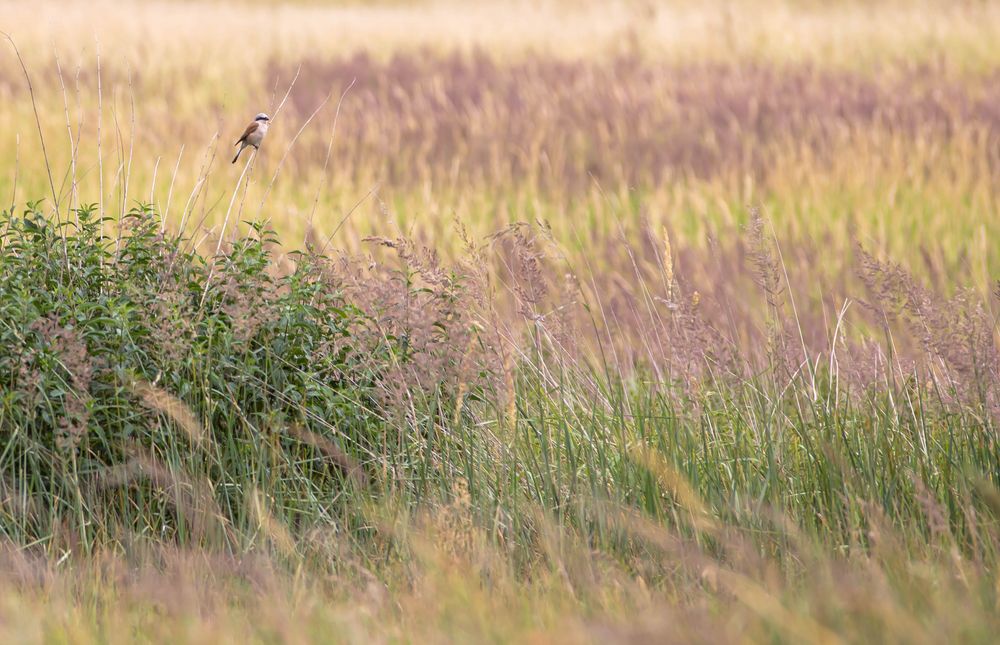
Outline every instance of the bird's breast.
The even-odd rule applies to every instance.
[[[268,125],[265,123],[261,123],[257,129],[249,135],[247,137],[248,143],[256,146],[261,142],[268,129]]]

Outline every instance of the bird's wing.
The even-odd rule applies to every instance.
[[[259,123],[256,121],[254,121],[249,124],[244,132],[238,141],[233,145],[238,145],[242,143],[253,133],[259,128]]]

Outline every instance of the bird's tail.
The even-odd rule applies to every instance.
[[[245,147],[246,146],[241,146],[240,148],[234,157],[232,161],[233,164],[235,164],[239,157]]]

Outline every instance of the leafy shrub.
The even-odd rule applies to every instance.
[[[271,251],[276,242],[262,225],[254,225],[222,255],[208,261],[189,249],[186,240],[163,236],[156,215],[144,207],[131,211],[113,237],[101,232],[112,225],[96,217],[93,207],[81,208],[70,222],[52,223],[34,203],[20,216],[0,214],[0,371],[0,430],[5,438],[0,465],[6,497],[36,500],[35,518],[53,505],[72,502],[83,521],[108,514],[107,492],[138,480],[157,482],[159,470],[168,488],[184,483],[180,473],[202,473],[216,481],[207,497],[217,499],[227,520],[240,519],[239,480],[287,484],[305,512],[321,512],[322,505],[303,503],[310,498],[335,499],[344,473],[361,482],[374,461],[389,460],[398,440],[386,419],[390,392],[438,389],[442,378],[411,378],[413,365],[425,376],[429,355],[437,356],[440,377],[457,357],[449,348],[468,344],[457,302],[461,292],[458,277],[438,270],[432,285],[415,278],[412,267],[403,274],[361,270],[351,264],[301,252],[284,270]],[[380,297],[354,306],[346,295],[362,296],[365,284]],[[7,517],[25,530],[25,517]]]

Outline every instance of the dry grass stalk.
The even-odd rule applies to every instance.
[[[679,506],[688,512],[693,526],[698,530],[710,533],[717,533],[720,529],[720,525],[710,512],[708,508],[684,476],[650,448],[634,448],[628,451],[631,458],[645,467],[654,475],[663,490],[671,493]]]
[[[162,389],[142,381],[135,381],[130,386],[130,390],[136,396],[149,408],[161,413],[175,423],[177,427],[184,431],[192,442],[198,447],[211,448],[211,439],[210,434],[195,414],[183,401]]]
[[[261,529],[269,541],[286,557],[295,559],[298,555],[298,550],[294,539],[286,526],[276,518],[271,512],[265,496],[255,487],[248,492],[251,504],[251,510],[256,518]]]
[[[144,479],[150,481],[154,486],[171,495],[177,511],[190,522],[194,534],[205,544],[211,543],[216,535],[214,528],[218,526],[231,545],[236,543],[235,534],[217,502],[207,479],[196,479],[166,465],[150,451],[134,443],[125,448],[129,459],[124,463],[106,468],[94,476],[93,483],[98,490],[127,486]]]
[[[363,489],[368,487],[369,483],[367,475],[361,465],[332,441],[316,433],[296,425],[288,425],[285,430],[287,434],[302,442],[315,448],[328,459],[344,471],[351,481]]]
[[[667,290],[667,295],[668,301],[673,302],[674,278],[674,263],[669,233],[665,225],[663,228],[663,258],[662,262]]]

